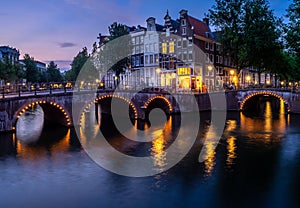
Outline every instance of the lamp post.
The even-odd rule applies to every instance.
[[[234,72],[234,70],[230,70],[230,81],[231,83],[233,78]]]
[[[248,87],[249,89],[251,77],[248,75],[246,76],[246,80],[248,84]]]

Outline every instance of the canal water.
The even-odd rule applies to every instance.
[[[0,139],[0,207],[142,207],[292,207],[300,207],[300,115],[285,115],[283,104],[281,104],[279,113],[273,109],[270,101],[265,101],[260,112],[248,114],[233,112],[228,113],[224,133],[216,149],[208,142],[202,143],[210,124],[210,112],[201,113],[201,124],[197,139],[191,150],[177,165],[165,172],[151,177],[141,178],[134,178],[122,176],[112,173],[98,166],[83,150],[74,130],[61,127],[43,127],[42,119],[43,113],[39,106],[23,114],[17,125],[17,132],[13,134],[1,134]],[[100,126],[110,143],[120,150],[130,155],[138,155],[148,154],[157,156],[157,166],[163,166],[166,161],[162,150],[169,146],[180,125],[180,116],[173,116],[167,122],[164,130],[159,140],[141,145],[132,145],[115,131],[111,118],[107,116],[102,116]],[[198,163],[199,154],[204,145],[207,150],[204,162]],[[87,113],[86,120],[90,119],[91,113]],[[144,127],[150,124],[138,124]]]

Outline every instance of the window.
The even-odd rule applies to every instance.
[[[184,26],[182,29],[182,35],[186,35],[186,28]]]
[[[135,49],[135,53],[138,54],[139,52],[140,47],[138,46],[136,46]]]
[[[223,64],[223,57],[221,56],[219,56],[219,63],[222,64]]]
[[[210,54],[210,62],[213,63],[214,63],[214,58],[213,54]]]
[[[210,50],[213,51],[214,51],[214,44],[213,43],[209,43]]]
[[[139,36],[135,37],[135,43],[138,44],[139,44],[139,37],[137,37]]]
[[[190,62],[193,58],[192,54],[191,53],[189,54],[188,55]]]
[[[219,51],[220,51],[220,45],[218,44],[216,44],[216,50]]]
[[[157,52],[158,48],[158,44],[156,42],[154,45],[154,52]]]
[[[220,56],[216,55],[216,63],[219,63],[219,57]]]
[[[153,55],[150,55],[150,64],[153,64]]]
[[[185,48],[187,47],[187,40],[183,40],[183,44],[182,47]]]
[[[180,62],[182,59],[182,54],[178,54],[178,58]]]
[[[186,19],[183,19],[181,20],[182,26],[186,26]]]
[[[147,44],[145,44],[145,52],[149,52],[149,45]]]
[[[144,51],[144,46],[142,45],[140,45],[140,53],[143,53]]]
[[[167,28],[166,31],[166,35],[167,37],[170,36],[170,28]]]
[[[209,47],[209,43],[207,42],[205,42],[205,49],[207,49],[208,51]]]
[[[166,54],[167,52],[167,43],[162,43],[162,53]]]
[[[177,46],[180,47],[181,47],[182,43],[180,38],[177,43]]]
[[[206,63],[209,63],[209,55],[210,54],[206,53]]]
[[[140,58],[138,57],[135,58],[136,64],[134,65],[139,66],[140,64]]]
[[[132,44],[135,45],[135,38],[133,36],[132,40]]]
[[[155,54],[154,57],[155,61],[154,59],[155,63],[157,63],[159,62],[159,59],[158,54]]]
[[[144,36],[141,36],[140,39],[140,43],[143,44],[144,42]]]
[[[183,61],[186,61],[187,59],[187,54],[183,54]]]
[[[173,41],[169,43],[169,53],[174,53],[175,50],[174,43]]]
[[[149,64],[148,55],[146,55],[145,58],[145,64]]]

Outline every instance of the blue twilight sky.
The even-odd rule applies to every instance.
[[[163,23],[163,18],[168,8],[171,17],[175,19],[179,17],[179,11],[182,9],[187,9],[191,15],[201,20],[214,3],[214,0],[112,0],[50,0],[46,1],[36,0],[0,0],[0,45],[8,45],[19,49],[22,57],[27,52],[37,60],[44,61],[55,60],[60,67],[69,67],[69,63],[78,52],[86,45],[90,51],[93,42],[97,41],[96,37],[98,33],[107,34],[107,28],[112,22],[117,21],[129,25],[145,25],[145,21],[148,17],[152,16],[156,18],[158,23]],[[283,16],[287,7],[291,2],[291,0],[269,0],[272,8],[277,16]]]

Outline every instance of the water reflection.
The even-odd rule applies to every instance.
[[[236,142],[236,138],[232,136],[233,137],[230,137],[227,141],[227,149],[228,151],[227,156],[226,163],[229,167],[234,164],[234,160],[236,157],[236,147],[237,149]]]
[[[241,113],[231,113],[226,123],[224,135],[217,148],[210,138],[214,138],[213,128],[208,134],[210,123],[201,124],[201,131],[194,146],[188,154],[179,164],[162,174],[145,178],[137,178],[123,177],[109,172],[96,165],[82,150],[73,129],[45,127],[42,131],[40,138],[32,143],[28,143],[18,140],[18,134],[0,134],[0,190],[1,200],[0,204],[4,207],[19,207],[25,205],[29,207],[42,207],[44,203],[52,207],[59,205],[70,207],[132,207],[192,207],[198,204],[205,207],[299,207],[300,162],[300,140],[299,115],[284,115],[284,107],[280,105],[279,114],[266,100],[262,112],[250,115]],[[126,154],[142,156],[146,154],[153,156],[153,162],[157,168],[165,167],[167,163],[164,150],[169,147],[176,137],[176,132],[180,126],[178,119],[174,116],[167,120],[163,130],[147,135],[157,139],[137,145],[125,139],[112,130],[113,121],[106,117],[101,117],[101,122],[97,123],[92,111],[83,117],[83,128],[90,124],[92,129],[81,129],[83,135],[95,135],[101,126],[109,141],[114,145],[130,144],[126,150],[122,149]],[[205,161],[199,165],[197,158],[199,154],[200,146],[205,152]],[[138,125],[144,125],[145,130],[149,129],[149,124],[135,123],[131,128],[136,130]],[[177,148],[181,149],[185,144],[185,139]],[[183,125],[193,125],[192,120]],[[23,193],[34,193],[33,196]],[[205,137],[209,138],[203,143]],[[120,163],[116,165],[125,165]]]
[[[25,111],[18,120],[16,127],[16,131],[18,139],[19,140],[24,143],[32,143],[38,141],[41,135],[44,123],[44,113],[40,105],[34,105]]]

